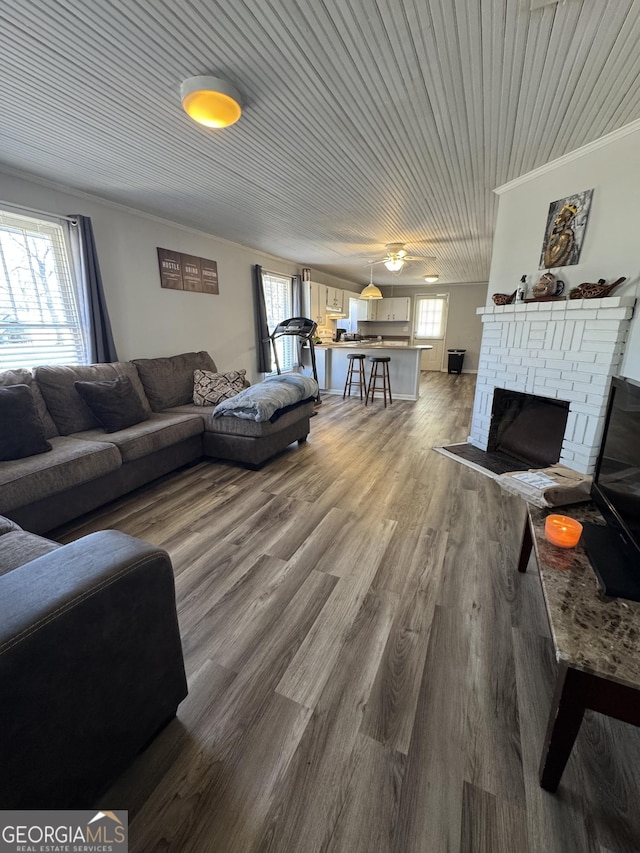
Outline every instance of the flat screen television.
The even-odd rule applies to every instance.
[[[610,392],[602,442],[590,494],[606,520],[607,525],[586,524],[583,535],[584,547],[605,594],[640,601],[640,384],[628,379],[614,378]]]

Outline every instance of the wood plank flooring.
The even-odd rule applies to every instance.
[[[305,445],[293,447],[258,473],[210,460],[173,474],[58,533],[64,542],[96,529],[114,527],[166,547],[172,557],[190,693],[174,720],[100,802],[101,807],[128,809],[133,853],[314,853],[623,853],[640,850],[640,731],[589,712],[557,794],[545,793],[538,785],[537,772],[553,682],[554,660],[537,574],[518,575],[516,567],[524,506],[482,475],[432,451],[434,445],[464,441],[468,433],[475,377],[426,373],[419,403],[397,401],[386,409],[326,395]]]

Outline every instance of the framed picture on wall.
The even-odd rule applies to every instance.
[[[193,292],[202,292],[201,259],[191,255],[181,254],[182,267],[183,273],[183,290]]]
[[[593,188],[555,201],[550,204],[538,269],[547,269],[577,264],[580,258],[586,227],[590,212]]]
[[[183,283],[181,253],[160,248],[158,246],[157,250],[160,270],[161,283],[161,287],[176,290],[183,290]]]
[[[202,291],[206,293],[217,294],[219,293],[218,279],[217,262],[201,259]]]
[[[201,293],[215,294],[219,293],[217,262],[207,259],[158,247],[157,249],[160,271],[161,287],[170,289]]]

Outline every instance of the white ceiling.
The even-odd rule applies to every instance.
[[[0,168],[23,171],[359,282],[368,280],[367,260],[383,254],[385,243],[404,241],[410,253],[438,260],[413,263],[397,278],[376,266],[376,283],[419,283],[431,263],[445,282],[484,281],[488,276],[496,203],[492,189],[640,117],[640,0],[536,0],[226,0],[14,0],[3,5],[0,33]],[[182,112],[178,92],[182,79],[208,73],[229,78],[243,93],[247,106],[238,124],[218,132],[197,126]]]

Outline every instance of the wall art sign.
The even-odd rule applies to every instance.
[[[539,269],[547,269],[577,264],[579,260],[592,201],[593,188],[550,203],[539,265]]]
[[[219,294],[217,262],[191,255],[168,250],[158,247],[157,251],[160,271],[161,287],[170,289],[213,294]]]

